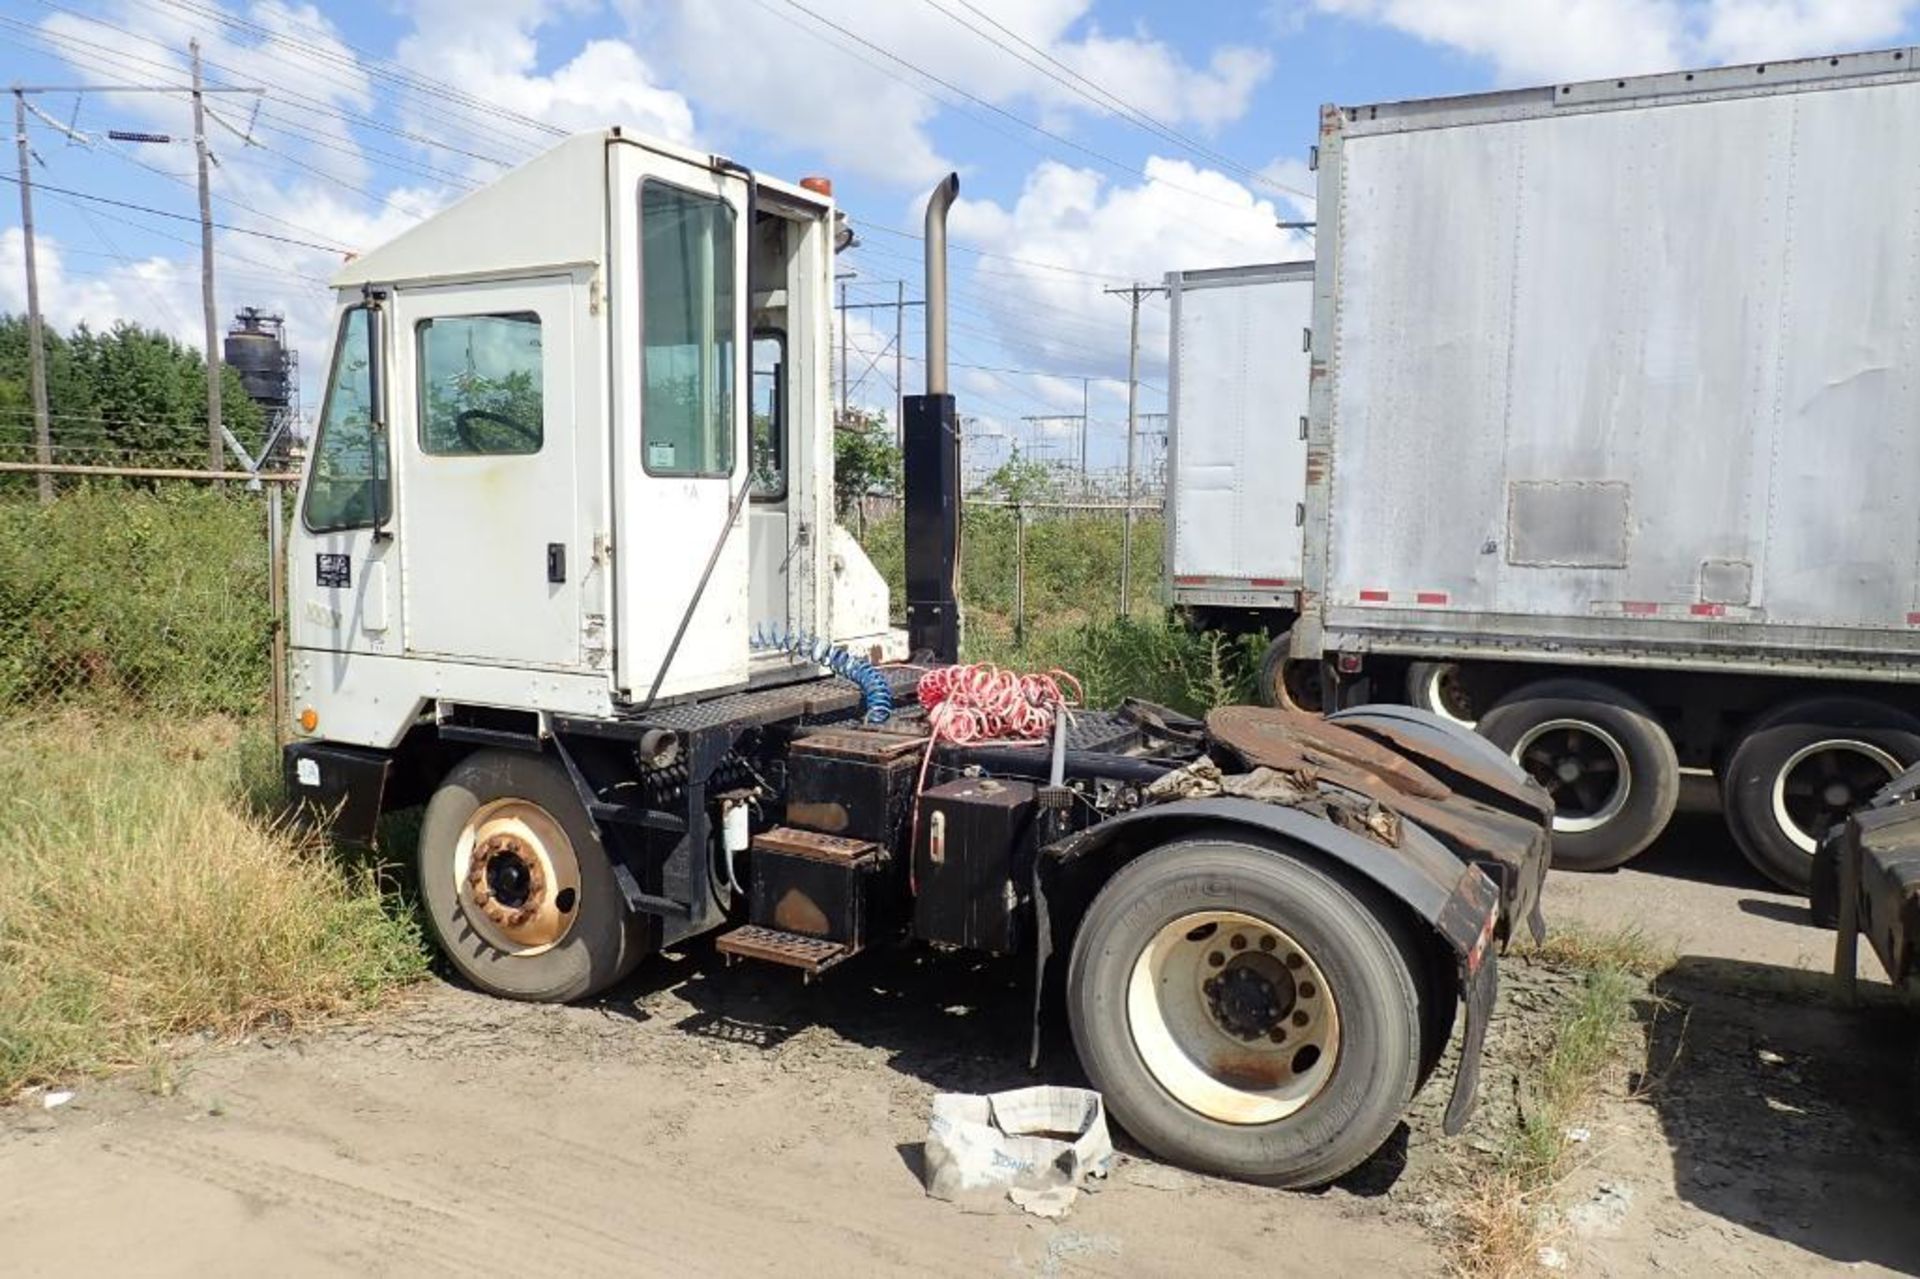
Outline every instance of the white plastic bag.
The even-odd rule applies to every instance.
[[[930,1196],[981,1209],[1005,1196],[1026,1210],[1045,1217],[1064,1217],[1086,1177],[1105,1177],[1113,1157],[1102,1100],[1096,1091],[1065,1087],[1039,1086],[987,1095],[941,1093],[934,1098],[924,1150],[926,1189]]]

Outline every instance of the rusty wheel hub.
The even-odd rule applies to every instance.
[[[519,956],[538,954],[561,942],[570,930],[579,905],[580,881],[578,862],[565,831],[542,807],[529,801],[507,799],[484,805],[470,818],[456,847],[453,870],[462,912],[477,933],[494,948]]]
[[[1341,1040],[1338,1007],[1316,962],[1290,935],[1264,920],[1238,911],[1209,911],[1186,915],[1164,926],[1137,957],[1128,986],[1128,1027],[1143,1061],[1160,1085],[1187,1107],[1211,1119],[1236,1124],[1266,1124],[1298,1112],[1316,1097],[1331,1076]]]

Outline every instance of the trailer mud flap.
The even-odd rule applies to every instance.
[[[1454,1084],[1443,1119],[1443,1132],[1450,1137],[1462,1130],[1476,1108],[1480,1068],[1488,1026],[1497,998],[1497,955],[1490,946],[1476,972],[1467,973],[1463,961],[1462,972],[1466,1020]]]

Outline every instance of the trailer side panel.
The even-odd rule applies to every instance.
[[[1605,100],[1589,87],[1328,114],[1322,144],[1338,153],[1323,175],[1322,316],[1333,323],[1315,442],[1327,442],[1323,563],[1326,646],[1554,652],[1560,660],[1724,661],[1728,657],[1890,672],[1920,650],[1920,510],[1910,486],[1920,456],[1920,195],[1887,177],[1920,167],[1920,82],[1901,73],[1861,75],[1857,64],[1762,89],[1627,82]]]

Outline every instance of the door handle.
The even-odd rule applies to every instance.
[[[548,543],[546,550],[546,569],[547,581],[551,584],[564,584],[566,580],[566,549],[564,543]]]

